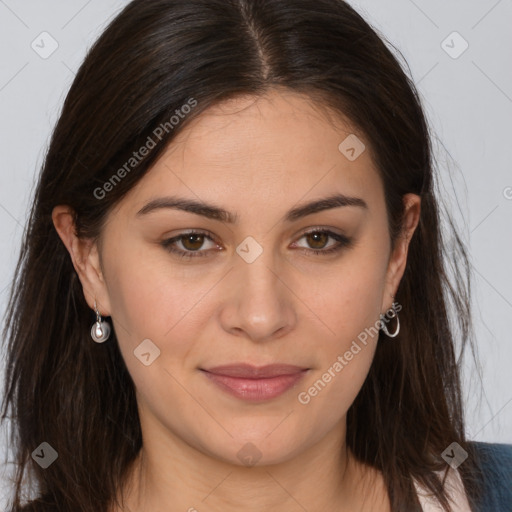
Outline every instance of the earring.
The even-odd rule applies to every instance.
[[[101,316],[97,308],[96,302],[95,300],[94,305],[97,320],[93,325],[91,329],[91,336],[93,340],[97,343],[103,343],[110,337],[111,327],[109,323],[101,320]]]
[[[400,330],[400,324],[398,314],[395,309],[394,302],[391,308],[387,311],[385,315],[380,314],[380,326],[387,336],[393,338],[397,336]],[[396,329],[394,333],[390,333],[386,325],[384,320],[386,316],[390,319],[396,317],[397,323]],[[394,299],[393,295],[390,296]]]

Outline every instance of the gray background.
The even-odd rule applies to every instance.
[[[476,368],[467,360],[464,373],[464,393],[466,398],[468,437],[483,441],[512,443],[512,349],[509,340],[509,320],[512,315],[512,274],[509,267],[512,257],[512,171],[511,167],[512,75],[512,0],[387,0],[350,0],[352,5],[403,54],[409,66],[411,75],[418,88],[429,120],[436,136],[435,147],[446,199],[454,205],[453,211],[471,255],[474,292],[473,310],[481,367],[481,382]],[[4,318],[9,282],[12,277],[35,178],[40,169],[49,139],[66,93],[87,49],[106,26],[107,22],[128,2],[123,0],[0,0],[0,184],[0,318]],[[51,49],[51,40],[41,32],[48,32],[59,46],[49,58],[42,58],[30,45],[39,45],[39,53]],[[0,451],[8,449],[5,441],[0,439]],[[4,482],[4,492],[10,487]]]

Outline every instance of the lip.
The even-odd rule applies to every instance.
[[[257,402],[268,400],[280,396],[299,382],[310,369],[286,364],[274,364],[261,367],[240,363],[241,364],[217,366],[207,369],[201,369],[205,376],[224,391],[235,397],[248,401]]]
[[[279,376],[296,374],[307,369],[302,367],[286,364],[274,364],[262,366],[256,366],[245,363],[235,363],[237,364],[223,365],[209,368],[203,370],[211,373],[231,377],[256,379],[263,378],[270,378]]]

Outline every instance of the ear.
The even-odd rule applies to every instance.
[[[84,239],[78,238],[76,234],[75,217],[75,213],[73,209],[66,205],[59,205],[54,208],[52,212],[52,218],[55,229],[69,252],[73,265],[77,273],[82,285],[84,296],[89,306],[94,310],[94,305],[95,299],[99,313],[103,316],[110,316],[110,302],[108,296],[107,289],[101,267],[98,247],[97,243],[89,239]]]
[[[410,193],[403,196],[403,200],[405,208],[402,233],[397,238],[395,247],[390,257],[386,277],[386,282],[382,304],[382,311],[385,312],[390,309],[393,301],[391,297],[395,295],[406,267],[408,250],[410,241],[419,222],[421,206],[421,199],[418,195]]]

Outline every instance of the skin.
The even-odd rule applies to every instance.
[[[125,489],[125,510],[181,511],[351,511],[390,510],[389,501],[380,473],[356,461],[346,447],[346,413],[367,377],[378,338],[369,336],[367,345],[307,404],[298,402],[298,393],[308,390],[351,345],[352,341],[389,309],[405,269],[409,242],[419,220],[420,198],[412,193],[403,197],[406,208],[404,231],[392,253],[382,184],[368,150],[351,162],[337,148],[354,129],[338,116],[335,123],[306,97],[290,91],[274,90],[264,96],[237,98],[211,108],[192,121],[173,141],[166,152],[109,215],[98,244],[75,238],[70,208],[60,204],[53,211],[53,223],[70,254],[92,310],[95,298],[102,316],[111,315],[122,353],[136,387],[144,444]],[[241,361],[259,365],[281,362],[311,369],[298,385],[277,398],[255,404],[230,396],[208,380],[199,369]],[[163,208],[138,217],[137,212],[153,198],[174,195],[216,204],[240,217],[234,225],[187,212]],[[364,199],[369,209],[346,206],[318,212],[293,222],[282,221],[287,210],[336,192]],[[204,251],[208,255],[185,261],[168,252],[160,242],[193,229],[210,231],[216,239],[174,242],[175,249]],[[303,235],[317,226],[351,237],[354,243],[329,256],[310,252],[336,246],[337,240]],[[150,339],[162,353],[151,365],[145,366],[132,354],[144,339]],[[248,264],[235,250],[250,235],[264,250],[254,262]],[[255,466],[247,466],[236,454],[250,441],[261,455]],[[356,134],[370,148],[362,134]]]

